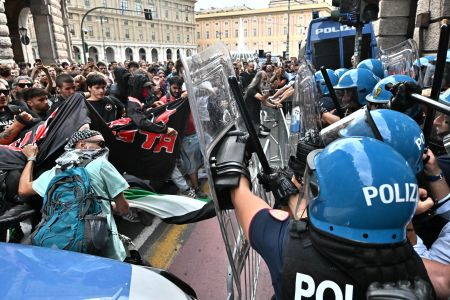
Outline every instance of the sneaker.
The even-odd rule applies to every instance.
[[[8,242],[11,243],[20,243],[21,241],[24,237],[24,232],[23,232],[21,227],[20,224],[19,224],[9,229],[9,237]]]
[[[137,223],[141,221],[139,217],[139,215],[136,209],[132,208],[129,208],[129,213],[121,217],[125,220],[132,223]]]
[[[208,195],[202,191],[198,186],[195,190],[195,194],[197,195],[197,198],[200,198],[205,199],[203,198],[208,198]]]
[[[181,195],[196,199],[198,197],[194,189],[190,188],[188,189],[187,190],[182,192]]]

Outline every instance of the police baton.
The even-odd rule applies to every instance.
[[[323,65],[320,69],[326,85],[329,91],[330,95],[335,107],[338,114],[338,115],[341,119],[344,118],[344,114],[337,98],[336,94],[329,77],[325,67]]]
[[[250,140],[254,147],[256,153],[261,164],[264,173],[269,174],[273,173],[269,164],[259,140],[256,131],[251,122],[249,114],[244,102],[243,96],[239,87],[239,85],[236,76],[229,76],[228,81],[242,116],[242,118],[249,134]]]
[[[435,71],[432,86],[430,98],[437,102],[440,94],[446,60],[447,52],[449,41],[449,29],[446,22],[441,25],[440,32],[440,37],[439,41],[437,57]],[[435,111],[434,106],[431,106],[427,113],[425,120],[424,129],[423,129],[425,140],[428,144],[431,134],[434,120],[435,116]],[[414,97],[416,99],[418,98]]]
[[[443,104],[440,102],[431,99],[427,97],[423,96],[419,94],[411,94],[412,99],[417,102],[424,105],[428,106],[429,110],[433,109],[433,110],[441,112],[450,116],[450,106]]]

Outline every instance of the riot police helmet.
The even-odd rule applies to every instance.
[[[360,105],[366,105],[366,97],[373,89],[379,80],[379,78],[374,75],[372,71],[362,68],[358,68],[356,69],[352,69],[344,73],[340,79],[339,78],[338,84],[333,88],[338,89],[356,89],[357,97],[358,101]]]
[[[329,93],[328,87],[327,87],[321,71],[317,71],[314,76],[315,76],[316,83],[317,83],[323,95],[328,95]],[[329,69],[326,69],[327,74],[330,79],[330,81],[333,86],[337,84],[339,79],[335,74],[333,70]]]
[[[370,94],[366,96],[366,101],[373,103],[380,103],[387,104],[391,100],[394,95],[385,87],[388,85],[394,85],[400,82],[411,82],[418,83],[413,79],[406,75],[393,75],[386,77],[379,81],[375,86]]]
[[[383,65],[381,61],[377,59],[366,59],[362,61],[357,65],[357,68],[362,68],[367,69],[373,72],[375,75],[381,79],[383,79],[385,76],[385,71]]]
[[[353,137],[362,136],[376,138],[388,144],[404,157],[410,166],[414,174],[419,173],[423,168],[422,156],[424,152],[425,146],[424,135],[419,125],[410,117],[400,112],[386,109],[380,109],[378,110],[366,111],[366,113],[358,116],[344,128],[339,131],[339,136],[344,137]]]
[[[344,73],[348,71],[348,69],[346,68],[338,68],[340,69],[336,69],[334,72],[335,75],[340,79]]]
[[[335,237],[362,244],[392,244],[406,242],[406,227],[414,214],[418,199],[418,187],[415,176],[406,160],[400,154],[387,144],[375,139],[367,137],[352,137],[339,139],[330,144],[320,152],[316,151],[311,152],[307,158],[308,167],[305,188],[309,199],[308,216],[313,228]]]

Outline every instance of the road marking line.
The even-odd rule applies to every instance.
[[[147,261],[153,266],[159,268],[164,269],[168,269],[173,259],[180,248],[181,244],[181,240],[180,239],[184,232],[188,227],[186,223],[185,225],[174,225],[169,227],[161,236],[161,237],[155,244],[152,248],[152,254],[150,254]]]
[[[133,242],[136,248],[136,249],[140,249],[153,233],[161,222],[162,222],[160,218],[156,217],[155,216],[152,225],[148,227],[144,227],[144,228],[139,234],[139,235],[134,238]]]

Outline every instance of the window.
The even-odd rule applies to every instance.
[[[140,27],[142,26],[142,22],[137,22],[137,26]]]
[[[235,31],[235,37],[238,37],[239,35],[239,31],[237,28]]]
[[[86,20],[89,21],[93,20],[92,19],[92,16],[88,15],[87,17],[86,15]]]
[[[121,0],[120,3],[120,5],[119,6],[122,11],[121,12],[122,16],[125,12],[124,10],[128,10],[128,0]]]
[[[169,41],[170,41],[170,34],[168,33],[166,37],[166,40]]]
[[[144,35],[142,31],[140,31],[139,34],[139,40],[142,41],[144,40]]]
[[[255,28],[253,28],[253,36],[256,36],[257,34],[257,29]]]
[[[187,23],[189,20],[189,15],[186,15],[185,20]]]
[[[124,20],[124,25],[128,25],[128,20]]]
[[[75,35],[75,31],[74,26],[73,24],[69,24],[69,29],[71,34],[74,35]]]
[[[206,31],[206,33],[205,38],[208,39],[209,39],[209,31]]]
[[[130,38],[129,29],[125,29],[125,38],[128,39]]]
[[[190,43],[190,35],[186,35],[186,42],[189,43]]]
[[[169,16],[169,11],[167,10],[165,10],[165,18],[167,18],[168,20]]]
[[[220,40],[220,32],[218,31],[216,31],[216,39],[219,38]]]
[[[154,24],[152,22],[150,26],[152,28],[154,28]]]
[[[104,7],[108,6],[107,0],[102,0],[102,6],[106,6]]]
[[[225,35],[224,33],[225,38],[228,38],[229,36],[228,30],[225,30]]]
[[[225,25],[228,25],[228,22],[225,22]]]
[[[215,23],[216,26],[218,26],[218,23]]]
[[[89,7],[90,5],[90,0],[85,0],[84,2],[85,6]]]
[[[283,30],[283,34],[286,35],[287,35],[288,32],[287,27],[284,27]]]
[[[107,38],[111,38],[111,32],[109,27],[105,27],[105,35]]]
[[[176,20],[179,20],[179,12],[176,12]]]
[[[197,32],[197,39],[200,39],[200,32]]]
[[[69,19],[73,19],[73,14],[71,13],[69,13],[68,16]]]
[[[88,28],[89,36],[92,37],[94,36],[93,30],[93,26],[91,25],[89,25]]]
[[[269,26],[267,33],[268,36],[271,36],[272,34],[272,30]]]
[[[151,36],[152,41],[155,41],[156,39],[154,31],[153,33],[152,31]]]
[[[177,34],[177,42],[180,43],[181,43],[181,38],[180,34]]]
[[[244,37],[247,37],[248,33],[248,30],[246,29],[244,29]]]
[[[142,12],[142,4],[140,3],[135,3],[135,12],[136,10],[135,15],[137,16],[141,16]]]

